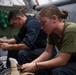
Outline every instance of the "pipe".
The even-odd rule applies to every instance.
[[[76,0],[65,0],[61,1],[58,1],[46,4],[40,5],[35,6],[34,9],[35,10],[39,11],[44,7],[49,5],[62,6],[68,4],[76,3]]]

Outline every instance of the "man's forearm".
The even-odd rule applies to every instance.
[[[8,50],[18,50],[27,49],[31,49],[24,44],[11,44],[8,46]]]
[[[13,38],[11,39],[6,40],[2,41],[5,43],[14,44],[16,43],[16,40]]]

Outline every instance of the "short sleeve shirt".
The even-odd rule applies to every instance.
[[[76,24],[71,22],[65,22],[64,29],[63,28],[62,38],[58,37],[59,36],[54,33],[50,34],[48,37],[48,44],[52,45],[56,45],[57,47],[60,51],[61,52],[73,53],[71,58],[75,60],[76,60],[75,57],[76,59]],[[73,58],[73,56],[74,56],[74,57]]]

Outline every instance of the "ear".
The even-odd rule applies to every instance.
[[[53,22],[56,22],[58,18],[56,15],[53,15],[52,20],[53,18]]]
[[[57,18],[56,14],[55,16],[54,14],[52,18],[54,19],[52,20],[54,20],[58,19]]]
[[[17,16],[17,19],[21,19],[21,16]]]

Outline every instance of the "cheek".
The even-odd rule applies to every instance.
[[[48,25],[46,24],[45,24],[42,26],[44,30],[45,31],[47,32],[48,30]]]
[[[42,25],[43,29],[45,30],[46,26],[46,24]]]
[[[21,22],[18,22],[17,25],[19,28],[21,26]]]
[[[19,25],[23,25],[23,21],[19,21],[18,25],[19,23]]]
[[[52,33],[52,25],[51,24],[47,24],[43,27],[45,31],[49,34],[51,31]]]
[[[13,26],[15,27],[19,27],[20,25],[20,23],[18,22]]]

